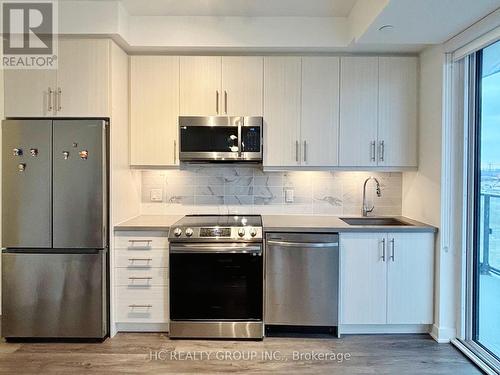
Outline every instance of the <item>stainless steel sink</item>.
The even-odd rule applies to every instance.
[[[407,223],[395,218],[388,217],[386,218],[361,217],[353,218],[348,218],[344,217],[339,219],[350,225],[363,226],[411,226],[412,224]]]

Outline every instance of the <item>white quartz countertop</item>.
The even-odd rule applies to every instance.
[[[436,232],[438,228],[401,216],[395,216],[394,218],[412,225],[377,226],[367,225],[349,225],[336,216],[293,215],[262,215],[264,232]]]
[[[114,226],[114,230],[122,231],[133,230],[169,230],[170,227],[183,217],[183,215],[141,215]]]
[[[263,225],[265,232],[436,232],[437,228],[405,217],[399,216],[395,218],[410,224],[405,226],[398,225],[392,226],[348,225],[336,216],[294,215],[262,215]],[[167,230],[183,217],[183,215],[141,215],[114,226],[114,230],[118,231],[137,230]]]

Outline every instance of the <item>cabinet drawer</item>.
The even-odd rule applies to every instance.
[[[115,243],[114,245],[115,249],[127,249],[131,250],[140,249],[164,249],[168,248],[168,232],[161,232],[139,231],[135,231],[131,232],[121,232],[115,236]]]
[[[117,286],[127,286],[132,288],[136,287],[141,289],[148,288],[155,286],[166,286],[168,283],[168,269],[166,268],[137,269],[119,268],[118,267],[115,280]]]
[[[146,249],[144,250],[132,250],[120,251],[115,253],[115,262],[114,266],[117,267],[131,269],[148,269],[156,267],[168,267],[168,250],[152,250]]]
[[[141,289],[125,287],[117,287],[116,312],[117,322],[153,323],[164,323],[168,322],[168,288],[164,287],[152,287],[148,289]]]

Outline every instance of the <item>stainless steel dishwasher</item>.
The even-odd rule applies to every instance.
[[[339,294],[339,234],[272,233],[268,233],[266,237],[265,306],[265,326],[312,327],[322,327],[331,329],[338,326]]]

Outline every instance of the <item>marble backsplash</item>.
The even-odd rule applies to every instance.
[[[402,173],[338,172],[263,172],[261,168],[255,167],[209,166],[188,166],[181,170],[154,170],[142,171],[142,184],[141,189],[142,201],[141,210],[142,214],[255,214],[303,214],[326,215],[357,215],[361,214],[362,188],[364,180],[371,175],[378,178],[381,184],[382,196],[376,197],[374,182],[370,182],[367,191],[368,202],[375,204],[374,215],[400,215],[402,202]],[[285,192],[288,188],[293,190],[294,199],[293,203],[285,202]],[[151,202],[151,194],[161,195],[161,201]]]

